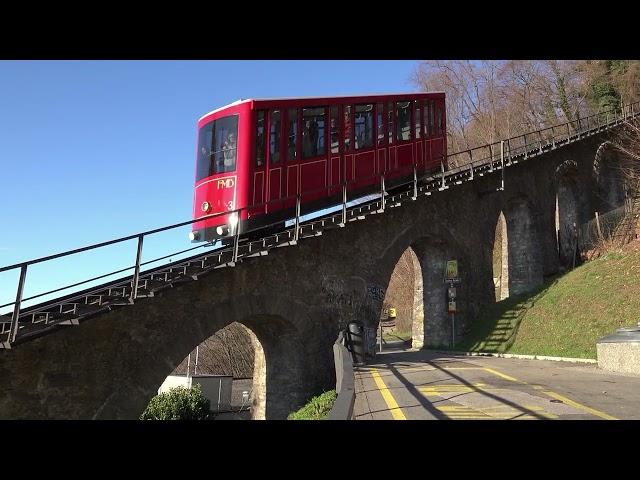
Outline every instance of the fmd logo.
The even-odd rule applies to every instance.
[[[234,178],[227,178],[225,179],[219,179],[217,182],[217,189],[223,189],[232,188],[235,186],[235,182]]]

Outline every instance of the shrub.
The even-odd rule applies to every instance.
[[[289,420],[318,420],[323,419],[327,416],[334,404],[337,397],[336,390],[331,390],[326,392],[325,392],[319,396],[314,397],[303,407],[297,411],[292,413],[288,417]]]
[[[146,409],[140,417],[141,420],[204,420],[209,418],[210,410],[210,401],[204,397],[199,385],[195,385],[193,388],[189,389],[180,386],[153,397]]]

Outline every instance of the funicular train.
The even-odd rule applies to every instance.
[[[446,168],[446,131],[445,94],[441,92],[384,95],[240,100],[206,114],[199,119],[195,186],[193,204],[193,220],[218,213],[232,212],[194,223],[190,237],[193,242],[223,240],[231,235],[258,231],[295,215],[297,196],[303,213],[322,209],[342,201],[344,183],[350,199],[380,190],[381,175],[389,189],[414,176],[414,166],[420,179],[435,169]]]

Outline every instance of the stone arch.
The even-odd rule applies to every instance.
[[[510,295],[518,295],[530,291],[542,283],[543,275],[542,256],[540,250],[540,237],[533,214],[534,211],[529,200],[524,195],[511,200],[504,211],[508,236],[508,282]]]
[[[596,152],[593,164],[594,191],[596,199],[594,210],[603,213],[610,211],[623,205],[627,195],[626,186],[620,166],[620,161],[617,152],[613,143],[606,141],[599,146]]]
[[[139,415],[156,393],[160,384],[182,361],[198,345],[221,329],[235,322],[239,323],[252,332],[255,353],[253,386],[254,390],[252,418],[261,419],[282,419],[305,402],[311,392],[318,390],[318,385],[311,385],[302,373],[307,368],[303,354],[305,341],[298,326],[301,322],[314,323],[307,310],[289,297],[268,298],[256,295],[245,295],[239,303],[231,300],[213,304],[198,304],[198,299],[183,310],[182,317],[190,319],[177,328],[172,324],[170,329],[155,342],[151,342],[149,353],[157,360],[151,365],[139,365],[135,373],[142,398],[128,398],[127,412],[135,408],[140,411],[128,416]],[[111,410],[123,409],[122,399],[114,398],[95,418],[116,418]],[[333,381],[330,374],[319,382],[325,386]],[[331,357],[330,346],[325,345],[320,336],[322,346]],[[158,315],[165,313],[158,309]]]
[[[417,348],[422,348],[421,340],[424,336],[424,321],[422,275],[421,266],[413,249],[410,245],[401,255],[393,270],[385,295],[383,306],[397,308],[396,330],[402,332],[412,332],[412,347]]]
[[[182,347],[171,356],[170,365],[180,358],[176,366],[200,343],[231,323],[238,322],[251,332],[251,340],[255,351],[253,387],[252,419],[283,419],[306,400],[305,383],[303,376],[304,362],[301,345],[303,340],[294,320],[307,320],[308,313],[293,302],[287,305],[286,296],[275,303],[259,296],[249,296],[242,300],[243,308],[238,310],[238,304],[230,305],[216,305],[214,312],[201,311],[199,317],[194,319],[201,327],[194,337],[197,343],[183,342]],[[225,307],[229,307],[226,314],[221,314]]]
[[[509,297],[509,269],[508,238],[507,226],[505,218],[504,212],[500,211],[496,224],[492,259],[495,296],[496,301],[500,301]]]
[[[583,220],[579,209],[580,199],[578,172],[577,163],[572,160],[568,160],[559,165],[555,173],[556,192],[555,199],[555,228],[558,257],[561,265],[566,268],[573,267],[576,257],[576,248],[577,232]]]
[[[457,259],[462,283],[456,286],[458,311],[456,315],[455,330],[456,339],[461,339],[460,334],[464,331],[468,307],[467,291],[468,287],[468,267],[470,263],[460,247],[446,231],[425,234],[416,228],[401,237],[397,237],[392,248],[388,249],[384,263],[389,266],[386,276],[388,285],[394,268],[403,252],[410,248],[416,256],[412,258],[414,278],[412,337],[412,348],[450,346],[452,338],[452,323],[447,308],[447,285],[443,282],[447,260]]]

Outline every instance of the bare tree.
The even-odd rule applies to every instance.
[[[250,337],[243,326],[235,322],[220,330],[200,344],[198,350],[198,374],[231,375],[236,378],[245,378],[252,377],[254,365],[254,351]],[[174,370],[173,374],[187,374],[188,357]],[[196,355],[196,349],[191,353],[190,372],[193,374]]]

